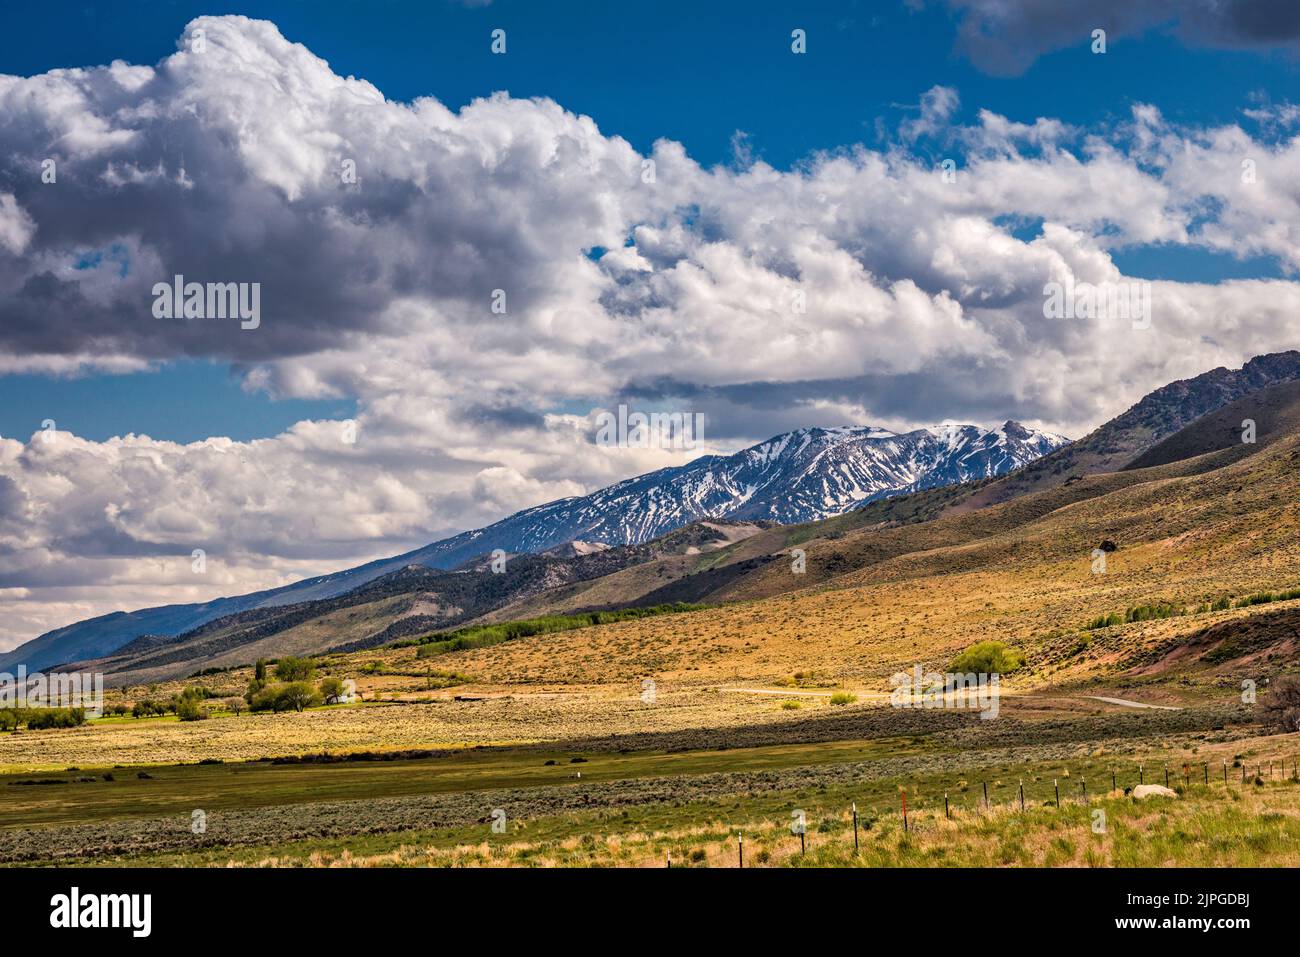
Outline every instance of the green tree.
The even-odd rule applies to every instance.
[[[26,721],[28,729],[35,730],[75,727],[85,723],[85,708],[77,707],[68,709],[56,708],[44,708],[28,709],[26,713]]]
[[[319,692],[310,684],[304,681],[287,683],[277,690],[277,710],[287,710],[291,708],[299,713],[308,707],[322,704],[322,698]]]
[[[254,700],[258,694],[266,688],[266,682],[256,678],[250,681],[245,693],[244,698],[252,710],[263,710],[257,708],[254,704]]]
[[[247,696],[250,709],[255,712],[277,710],[277,690],[275,686],[255,687],[256,683],[252,683]]]
[[[324,700],[328,704],[336,703],[344,696],[344,686],[342,680],[337,677],[330,676],[323,679],[319,685],[319,691]]]
[[[309,681],[313,678],[315,671],[315,664],[310,658],[299,658],[290,656],[280,659],[275,666],[275,675],[278,680],[284,682],[304,682]]]
[[[255,664],[255,671],[254,680],[264,685],[266,678],[266,658],[258,658]]]
[[[209,717],[208,710],[201,704],[201,700],[198,696],[182,694],[176,704],[176,711],[178,718],[182,721],[189,721],[204,720]]]

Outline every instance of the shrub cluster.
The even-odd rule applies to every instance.
[[[1236,607],[1240,608],[1280,601],[1300,598],[1300,589],[1291,589],[1279,592],[1261,592],[1244,597],[1236,602]]]
[[[1112,613],[1095,618],[1086,626],[1086,630],[1094,630],[1129,623],[1169,618],[1184,615],[1187,611],[1185,607],[1163,602],[1157,602],[1129,608],[1124,614]]]
[[[1085,626],[1085,630],[1094,630],[1129,623],[1180,616],[1190,614],[1187,607],[1169,603],[1160,602],[1132,607],[1125,614],[1113,613],[1097,616]],[[1300,598],[1300,588],[1273,592],[1259,592],[1234,600],[1228,596],[1223,596],[1195,607],[1191,612],[1197,614],[1227,610],[1233,608],[1245,608],[1257,605]]]
[[[85,709],[81,707],[69,708],[0,708],[0,731],[14,731],[25,725],[30,730],[37,730],[78,727],[86,722]]]
[[[485,647],[532,636],[661,615],[693,611],[708,607],[703,604],[676,603],[608,611],[595,611],[569,615],[556,615],[490,625],[472,626],[451,631],[436,632],[414,639],[393,643],[390,647],[419,646],[417,657],[428,657],[461,650]]]
[[[187,687],[179,694],[174,697],[171,704],[180,721],[206,720],[209,716],[208,710],[203,703],[210,695],[206,693],[207,689],[196,687]]]
[[[999,641],[990,640],[976,643],[955,657],[949,667],[949,671],[956,673],[997,674],[1009,674],[1023,665],[1023,656],[1014,649]]]

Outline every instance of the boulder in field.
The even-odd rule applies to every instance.
[[[1140,800],[1152,797],[1162,797],[1177,798],[1178,796],[1174,790],[1161,785],[1147,785],[1143,784],[1135,787],[1132,791],[1132,795],[1135,799]]]

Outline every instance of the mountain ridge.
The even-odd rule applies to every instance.
[[[249,609],[293,604],[340,595],[410,564],[447,569],[493,550],[542,552],[575,540],[597,545],[650,539],[664,529],[705,517],[780,521],[784,524],[875,510],[882,501],[900,501],[903,508],[883,510],[911,522],[980,509],[1096,474],[1123,469],[1165,439],[1196,420],[1271,385],[1300,379],[1300,352],[1293,350],[1254,357],[1236,371],[1221,367],[1156,388],[1124,412],[1074,443],[1066,443],[1016,464],[999,458],[1009,442],[1033,441],[1036,434],[1010,419],[997,429],[945,425],[901,434],[868,426],[793,430],[729,456],[703,457],[685,465],[633,477],[582,497],[564,499],[527,509],[492,524],[399,555],[267,591],[187,605],[172,605],[107,615],[55,629],[0,656],[0,669],[12,670],[21,662],[32,668],[104,656],[143,635],[177,636],[205,623]],[[677,507],[660,512],[651,493],[662,483],[675,481],[684,486]],[[889,463],[873,460],[869,443],[890,443],[896,455]],[[784,482],[756,481],[775,462],[784,463]],[[724,463],[733,465],[721,486],[708,472]],[[629,496],[643,495],[639,514],[626,509]],[[783,455],[797,436],[804,457]],[[619,516],[620,525],[601,525],[608,514]],[[916,457],[922,450],[932,457],[924,469]],[[940,494],[957,482],[955,495]],[[755,494],[762,488],[773,488],[773,495]]]
[[[680,603],[719,605],[847,586],[863,578],[912,577],[910,567],[942,560],[949,572],[972,571],[1047,546],[1040,533],[1021,539],[1024,529],[1043,529],[1072,515],[1093,513],[1093,530],[1071,545],[1083,557],[1105,538],[1133,545],[1135,527],[1113,519],[1095,499],[1131,500],[1133,495],[1181,498],[1177,488],[1214,471],[1221,483],[1235,462],[1261,454],[1279,440],[1293,446],[1300,435],[1300,382],[1278,383],[1196,421],[1157,447],[1159,462],[1069,481],[981,510],[917,522],[880,521],[887,498],[850,513],[804,524],[697,522],[643,545],[613,547],[560,558],[555,551],[511,558],[500,575],[487,557],[449,573],[412,565],[338,598],[235,615],[166,643],[140,639],[111,659],[83,664],[84,668],[106,672],[114,682],[137,683],[172,679],[211,668],[236,668],[260,657],[379,650],[395,641],[464,627],[548,616]],[[1225,432],[1216,421],[1224,415],[1238,417],[1246,410],[1257,417],[1261,442],[1248,444]],[[909,499],[967,494],[984,481],[915,493]]]
[[[992,429],[953,423],[899,433],[873,426],[795,429],[727,456],[702,456],[688,463],[629,478],[586,495],[557,500],[520,511],[490,525],[443,539],[406,553],[266,591],[214,599],[203,603],[169,605],[101,616],[47,632],[0,656],[0,670],[24,664],[30,669],[106,656],[143,635],[176,636],[232,614],[335,597],[413,563],[447,571],[492,551],[536,554],[580,540],[588,547],[642,544],[698,520],[769,521],[792,524],[841,514],[883,497],[1006,473],[1069,441],[1010,420]]]

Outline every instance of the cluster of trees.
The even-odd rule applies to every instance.
[[[321,704],[324,699],[310,682],[288,682],[268,685],[260,688],[250,687],[246,699],[252,711],[302,711],[306,708]]]
[[[0,708],[0,731],[16,731],[20,727],[25,726],[30,730],[77,727],[85,723],[86,717],[84,708]]]
[[[341,679],[329,676],[315,683],[316,665],[311,658],[285,657],[272,664],[260,658],[255,665],[255,676],[242,697],[233,697],[217,702],[217,706],[238,715],[247,708],[253,711],[301,711],[309,707],[341,701],[346,692]],[[130,706],[121,701],[106,707],[106,713],[120,716],[129,713],[138,718],[174,714],[182,721],[204,720],[210,717],[209,702],[218,697],[216,692],[202,685],[187,686],[169,698],[158,697],[156,684],[147,688],[148,696],[138,699]],[[122,687],[122,693],[125,697],[131,689]]]
[[[337,703],[345,694],[343,682],[337,677],[327,676],[317,684],[312,683],[315,676],[315,663],[309,658],[286,657],[278,660],[274,668],[275,681],[268,680],[266,659],[259,659],[255,666],[255,674],[243,698],[252,711],[300,711],[325,703]]]
[[[170,711],[169,703],[150,698],[136,700],[131,709],[132,716],[136,718],[166,715]]]
[[[205,702],[215,696],[214,692],[202,686],[190,686],[166,700],[149,697],[136,700],[130,710],[133,717],[137,718],[175,714],[182,720],[202,720],[210,717]],[[118,702],[107,709],[108,713],[116,715],[124,715],[127,711],[126,706]]]
[[[1300,588],[1276,592],[1260,592],[1241,598],[1235,603],[1235,607],[1240,608],[1280,601],[1292,600],[1300,597]]]

